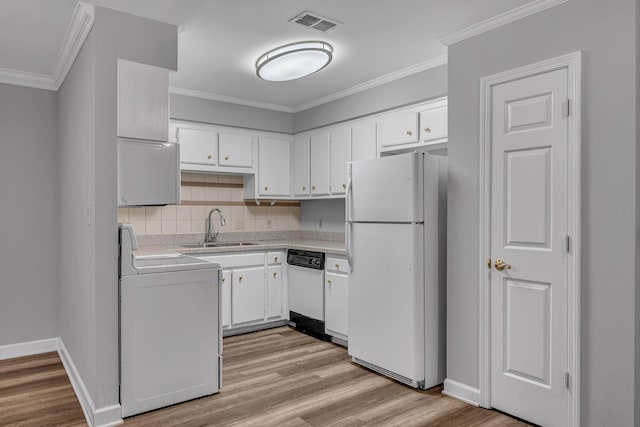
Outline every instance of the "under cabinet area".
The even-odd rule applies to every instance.
[[[223,331],[225,336],[271,326],[276,322],[286,324],[286,282],[282,262],[284,256],[282,251],[270,251],[271,252],[229,253],[202,255],[197,258],[221,264],[222,269],[220,282],[221,290],[221,311]]]
[[[348,338],[348,265],[345,258],[333,257],[327,257],[325,261],[325,329],[327,334],[333,337],[335,341],[346,345]]]

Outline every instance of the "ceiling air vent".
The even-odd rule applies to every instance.
[[[312,28],[322,32],[325,32],[330,30],[341,24],[339,21],[324,17],[318,14],[308,11],[304,11],[289,21],[289,22],[309,28]]]

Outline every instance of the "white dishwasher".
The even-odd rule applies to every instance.
[[[222,359],[222,334],[220,316],[219,264],[183,255],[149,256],[135,256],[132,251],[138,248],[132,225],[120,224],[120,397],[123,417],[129,416],[218,392],[221,386]]]
[[[324,299],[324,253],[289,249],[287,254],[289,294],[290,323],[295,329],[321,339],[328,341],[329,337],[325,334]]]

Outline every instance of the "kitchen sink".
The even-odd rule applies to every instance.
[[[229,247],[248,246],[255,245],[258,243],[236,242],[207,242],[209,243],[204,243],[184,244],[179,246],[186,248],[194,248],[225,247]]]

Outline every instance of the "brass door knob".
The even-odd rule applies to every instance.
[[[501,259],[497,259],[494,264],[494,267],[499,271],[501,271],[505,269],[510,270],[512,266],[506,263]]]
[[[408,136],[412,136],[412,131],[408,131],[410,130],[406,131],[406,133]]]
[[[429,127],[425,127],[424,130],[426,133],[431,133],[431,129]]]

